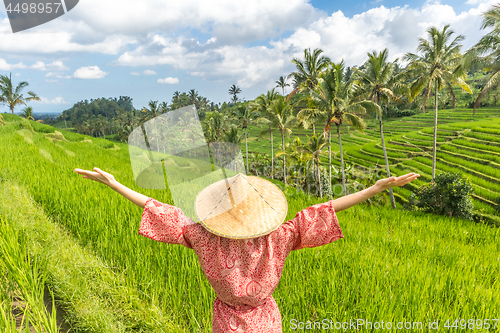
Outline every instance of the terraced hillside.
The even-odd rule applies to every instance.
[[[474,187],[474,199],[476,208],[482,209],[484,213],[495,214],[495,201],[500,195],[500,119],[498,110],[483,110],[473,118],[468,110],[440,111],[437,138],[437,162],[436,173],[443,172],[459,172],[466,175],[471,181]],[[400,202],[405,202],[411,191],[420,185],[431,180],[432,168],[433,122],[434,112],[427,114],[403,118],[399,121],[389,122],[384,128],[391,173],[399,175],[409,172],[418,172],[421,176],[419,180],[408,185],[404,188],[396,188],[395,192]],[[346,152],[346,160],[358,165],[369,167],[385,164],[377,127],[371,125],[364,133],[372,136],[372,142],[363,145],[351,146]]]
[[[494,201],[500,196],[500,109],[485,108],[477,111],[473,118],[471,109],[440,110],[438,114],[438,136],[437,140],[438,152],[437,173],[447,171],[457,171],[466,175],[474,186],[474,203],[477,209],[487,214],[497,214]],[[422,177],[411,185],[394,190],[399,203],[404,203],[413,189],[431,180],[434,111],[384,122],[384,134],[391,171],[395,176],[410,172],[419,172]],[[345,163],[368,168],[385,165],[380,137],[378,120],[366,118],[367,127],[362,133],[348,126],[341,129]],[[249,152],[270,153],[269,136],[258,137],[259,128],[255,126],[249,130]],[[333,165],[338,167],[340,163],[338,139],[332,132]],[[304,130],[292,129],[292,136],[299,136],[303,143],[307,141],[307,135],[312,135],[312,130]],[[273,131],[275,153],[280,149],[281,137],[278,131]],[[322,165],[327,166],[328,154],[326,149],[322,154]],[[322,132],[322,127],[318,124],[316,132]],[[244,151],[244,144],[240,144]]]

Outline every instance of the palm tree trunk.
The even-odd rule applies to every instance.
[[[312,124],[313,130],[313,135],[315,135],[315,124],[314,123]]]
[[[423,109],[423,113],[426,113],[425,109],[426,105],[427,97],[428,99],[429,91],[431,89],[427,88],[425,91],[424,95],[423,96],[423,103],[422,107]]]
[[[332,195],[332,186],[331,188],[332,175],[331,168],[332,170],[331,161],[331,128],[328,132],[329,150],[329,185],[330,195]]]
[[[247,136],[247,129],[245,126],[245,138],[246,154],[246,173],[249,174],[248,159],[248,153]]]
[[[284,182],[285,186],[287,184],[286,175],[286,156],[287,155],[283,154],[283,170]],[[284,140],[284,133],[285,132],[281,131],[282,137],[282,146],[283,152],[285,151]]]
[[[271,143],[271,179],[274,179],[274,156],[273,149],[274,151],[273,143],[273,139],[272,126],[269,126],[270,131]]]
[[[337,132],[339,144],[340,151],[341,167],[342,178],[343,194],[344,196],[346,193],[345,174],[344,165],[343,152],[341,139],[340,132],[340,128],[338,124],[336,124],[337,128]]]
[[[486,94],[487,90],[486,88],[483,88],[479,95],[478,96],[473,106],[473,116],[474,118],[476,109],[479,105],[480,101],[485,94]]]
[[[436,145],[437,139],[437,129],[438,123],[437,125],[438,117],[438,91],[437,80],[435,83],[435,106],[434,127],[433,148],[433,157],[432,176],[432,180],[436,179],[435,178],[436,162],[437,148],[436,150],[437,143]]]
[[[322,187],[320,175],[320,171],[319,156],[318,158],[317,165],[317,170],[318,180],[319,192],[321,198],[323,196],[322,191]]]
[[[385,143],[383,132],[383,125],[382,118],[380,118],[380,123],[379,121],[380,127],[380,132],[385,162],[386,168],[387,177],[391,177],[390,172],[389,166],[387,153]],[[392,186],[390,189],[389,187],[390,199],[393,210],[394,209],[396,208],[395,203],[393,191]]]
[[[448,82],[447,84],[450,90],[450,94],[452,97],[452,108],[455,109],[456,103],[456,97],[454,93],[452,85]]]

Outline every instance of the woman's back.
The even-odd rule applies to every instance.
[[[272,296],[281,276],[286,258],[291,250],[324,245],[343,237],[331,201],[309,207],[297,214],[295,218],[283,224],[276,230],[268,235],[251,239],[231,239],[218,236],[208,231],[200,223],[195,223],[183,214],[179,208],[159,202],[151,198],[146,202],[139,230],[139,234],[158,241],[183,245],[194,250],[198,257],[202,270],[217,295],[214,305],[213,332],[281,332],[281,319],[278,308]]]

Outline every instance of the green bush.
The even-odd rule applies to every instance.
[[[85,140],[86,136],[81,134],[63,130],[61,130],[62,133],[66,139],[66,140],[74,142],[78,142],[83,141]]]
[[[17,115],[13,115],[9,113],[2,113],[2,118],[3,116],[4,121],[8,122],[17,121],[21,120],[21,117]]]
[[[496,203],[496,207],[495,208],[497,211],[498,212],[500,213],[500,196],[498,196],[495,202]]]
[[[30,123],[28,119],[23,118],[19,124],[19,128],[22,129],[26,129],[32,132],[34,132],[33,128]]]
[[[469,180],[459,173],[454,172],[452,173],[441,173],[435,177],[434,181],[422,186],[415,192],[410,195],[409,202],[411,205],[425,212],[429,212],[437,214],[464,218],[465,219],[473,219],[473,205],[471,195],[473,188]]]
[[[51,126],[41,123],[39,123],[35,121],[30,121],[31,126],[33,127],[34,131],[41,133],[53,133],[55,132],[55,128]]]

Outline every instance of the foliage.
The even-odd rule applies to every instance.
[[[233,84],[228,91],[228,92],[232,97],[232,99],[231,99],[234,104],[236,104],[238,101],[239,100],[237,95],[240,93],[241,93],[241,89],[237,86]]]
[[[30,123],[35,132],[44,133],[54,133],[56,129],[54,127],[41,123],[34,121],[30,121]]]
[[[11,78],[11,76],[0,75],[0,103],[6,103],[11,111],[12,114],[14,114],[14,108],[18,105],[26,105],[26,102],[33,100],[39,101],[41,99],[32,91],[28,91],[27,93],[30,97],[26,97],[22,94],[22,90],[29,85],[26,81],[21,82],[14,88]]]
[[[19,124],[19,129],[25,129],[31,131],[29,132],[34,132],[34,130],[29,120],[23,118]]]
[[[387,110],[386,116],[390,118],[396,118],[405,117],[409,117],[414,115],[418,113],[417,112],[416,110],[411,110],[405,109],[407,110],[401,110],[395,106],[391,105],[390,105]]]
[[[486,35],[481,38],[479,42],[474,45],[467,53],[467,61],[469,66],[473,68],[479,68],[488,70],[491,74],[488,81],[484,85],[481,91],[472,106],[474,115],[476,110],[484,96],[493,88],[497,87],[500,81],[500,6],[497,4],[486,12],[482,14],[483,18],[481,29],[492,28]]]
[[[473,204],[471,200],[471,195],[473,188],[469,180],[457,171],[453,173],[441,173],[435,177],[434,181],[422,186],[410,196],[409,200],[410,204],[415,206],[425,212],[431,212],[437,214],[458,217],[466,219],[472,219]]]
[[[293,77],[293,85],[294,91],[290,94],[293,95],[300,91],[306,91],[309,89],[313,89],[317,85],[320,74],[322,72],[328,67],[331,62],[330,58],[325,56],[320,56],[323,51],[322,49],[317,48],[312,51],[309,48],[304,50],[304,61],[296,58],[293,58],[291,62],[296,65],[296,71],[291,73],[288,77]]]

